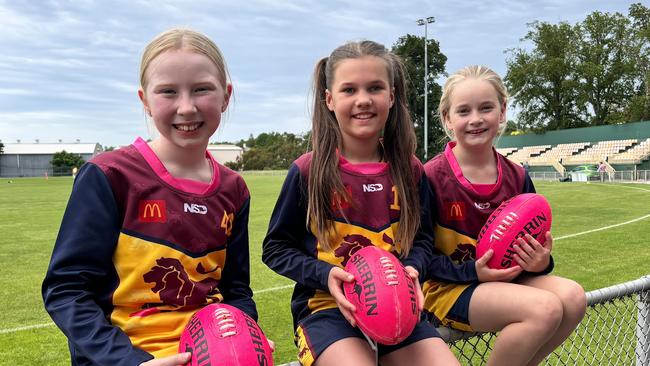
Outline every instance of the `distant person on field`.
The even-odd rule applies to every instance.
[[[501,203],[518,194],[535,192],[532,180],[524,169],[498,153],[492,145],[506,125],[507,94],[501,78],[491,70],[483,66],[468,66],[451,75],[445,84],[439,106],[441,125],[451,139],[444,152],[425,163],[425,171],[433,191],[432,211],[438,213],[435,219],[435,247],[439,252],[447,255],[458,264],[472,264],[476,265],[462,277],[432,277],[422,285],[425,298],[424,307],[433,322],[465,331],[499,332],[488,361],[487,365],[537,365],[569,336],[583,318],[586,308],[586,296],[581,286],[574,281],[549,274],[553,268],[551,232],[539,233],[546,236],[545,247],[529,234],[517,241],[515,259],[519,266],[501,270],[489,269],[486,264],[493,254],[492,249],[479,259],[475,258],[476,241],[483,224]]]
[[[300,156],[291,166],[274,209],[263,246],[263,261],[272,269],[296,282],[291,304],[299,361],[305,366],[369,366],[377,364],[375,354],[352,317],[355,308],[342,293],[342,282],[352,282],[354,277],[343,269],[350,257],[362,247],[373,245],[400,256],[410,275],[417,280],[418,274],[429,261],[432,248],[430,226],[420,225],[421,219],[426,223],[430,220],[428,214],[420,211],[421,200],[427,200],[428,190],[421,164],[415,156],[415,134],[407,106],[404,72],[402,62],[382,45],[371,41],[345,43],[317,63],[314,78],[314,105],[312,129],[313,152]],[[434,327],[426,321],[421,321],[407,339],[394,346],[378,345],[378,354],[382,365],[455,365],[459,364]]]
[[[603,182],[605,181],[605,175],[607,171],[607,167],[605,163],[602,160],[597,167],[597,172],[598,172],[600,177],[600,181]]]
[[[72,176],[73,180],[75,179],[78,171],[78,168],[77,167],[73,167],[72,170]]]
[[[235,306],[257,320],[257,313],[249,283],[249,251],[248,240],[249,192],[242,178],[216,161],[206,149],[210,138],[220,125],[221,116],[228,106],[232,90],[223,56],[215,44],[204,35],[191,30],[175,28],[159,34],[146,46],[141,60],[139,97],[159,134],[150,144],[140,138],[127,147],[98,155],[80,169],[69,200],[42,289],[45,306],[55,323],[68,336],[72,365],[127,365],[168,366],[185,365],[191,353],[178,354],[178,343],[184,327],[195,312],[208,304],[222,302]]]

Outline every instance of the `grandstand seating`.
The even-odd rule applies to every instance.
[[[529,165],[534,166],[546,166],[550,165],[575,154],[582,150],[591,144],[588,142],[581,142],[579,143],[559,144],[547,151],[538,156],[531,157],[528,161]]]
[[[509,147],[507,148],[498,148],[496,149],[498,153],[504,156],[506,156],[516,151],[519,148],[513,147]]]
[[[567,165],[591,164],[606,160],[610,157],[627,149],[638,141],[635,139],[625,139],[623,140],[613,140],[601,141],[595,144],[578,154],[569,156],[562,160],[562,164]]]
[[[521,162],[529,161],[532,156],[536,156],[552,148],[552,145],[540,145],[536,146],[527,146],[520,149],[505,157],[518,164],[523,163]]]
[[[637,145],[625,151],[613,155],[608,159],[609,163],[620,164],[637,164],[646,159],[650,157],[650,137]]]

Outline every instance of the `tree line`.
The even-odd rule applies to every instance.
[[[505,134],[540,133],[551,130],[650,120],[650,9],[639,3],[630,5],[628,14],[594,12],[574,24],[563,22],[555,24],[547,22],[535,22],[528,24],[528,31],[521,40],[523,46],[505,51],[507,71],[504,80],[509,91],[511,104],[518,112],[515,119],[509,120]],[[427,39],[428,69],[424,70],[424,37],[407,34],[393,44],[392,51],[401,57],[405,65],[408,85],[408,102],[418,141],[417,156],[424,161],[442,151],[447,139],[439,123],[437,107],[443,88],[435,81],[448,75],[445,66],[447,58],[440,50],[439,42],[434,39]],[[310,149],[310,133],[302,135],[275,132],[262,134],[236,143],[245,148],[242,158],[231,164],[231,168],[251,170],[272,169],[287,169],[293,160]],[[424,82],[428,88],[428,157],[424,156]]]
[[[538,21],[528,24],[528,30],[521,40],[522,45],[517,48],[505,50],[507,71],[504,80],[510,94],[511,107],[518,111],[515,120],[509,120],[506,133],[540,133],[551,130],[650,120],[650,9],[640,3],[630,5],[627,14],[592,12],[583,20],[572,24],[567,22],[551,23]],[[447,58],[440,50],[439,42],[434,39],[427,39],[428,68],[424,71],[424,37],[407,34],[399,38],[392,46],[392,51],[401,57],[405,65],[408,85],[408,102],[418,141],[417,156],[424,161],[444,149],[446,137],[440,125],[437,110],[442,88],[436,81],[447,76],[446,64]],[[299,134],[270,132],[250,137],[235,144],[246,149],[241,158],[227,165],[238,170],[287,169],[293,160],[310,149],[310,133]],[[428,114],[428,156],[424,157],[424,86],[427,82]],[[74,166],[68,157],[52,161],[65,166]]]

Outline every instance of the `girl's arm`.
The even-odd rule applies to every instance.
[[[307,253],[304,240],[316,240],[308,231],[306,227],[307,208],[306,185],[296,164],[292,164],[280,193],[270,220],[268,231],[263,243],[263,250],[262,259],[264,263],[276,272],[310,288],[328,291],[328,276],[333,265],[315,258],[315,253]]]
[[[154,357],[150,354],[133,346],[128,336],[120,329],[110,324],[106,316],[111,310],[110,300],[113,291],[117,285],[117,275],[113,266],[112,257],[120,232],[120,217],[111,187],[105,174],[95,165],[90,163],[83,166],[76,178],[53,251],[49,267],[42,285],[42,294],[46,309],[56,324],[64,333],[75,352],[82,355],[94,364],[111,365],[137,365]]]
[[[434,245],[434,230],[433,225],[435,218],[434,193],[428,182],[425,174],[422,174],[419,182],[421,214],[421,225],[415,238],[413,247],[408,257],[403,260],[404,264],[413,266],[419,273],[420,283],[431,278],[456,283],[473,282],[478,281],[475,264],[475,261],[469,261],[459,265],[454,264],[449,257],[435,250]]]
[[[243,311],[257,321],[258,316],[255,303],[252,298],[253,294],[250,288],[250,269],[248,228],[250,201],[250,196],[246,200],[235,217],[231,236],[228,242],[226,259],[220,282],[218,287],[224,298],[224,303],[234,306]]]

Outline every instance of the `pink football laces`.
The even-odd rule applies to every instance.
[[[384,271],[384,277],[388,280],[386,284],[394,286],[399,284],[397,272],[393,263],[389,257],[383,256],[380,259],[380,264]]]
[[[490,239],[502,240],[501,239],[501,237],[508,228],[512,226],[518,217],[518,215],[513,212],[508,213],[494,231],[494,233],[492,234]],[[497,235],[494,234],[495,232]]]
[[[220,337],[223,338],[238,334],[234,328],[236,328],[232,315],[227,309],[221,308],[215,311],[214,314],[215,319],[218,321],[219,330],[222,331]]]

